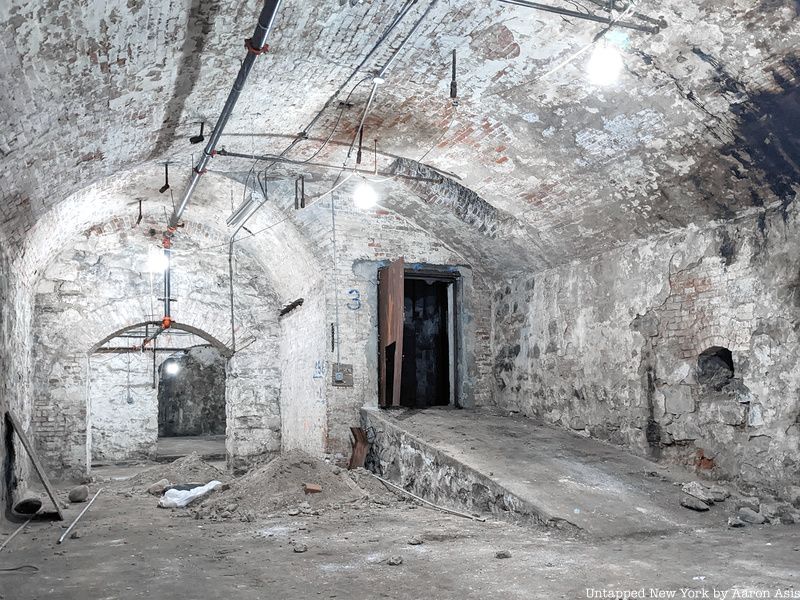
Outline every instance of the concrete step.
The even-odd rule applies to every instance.
[[[526,521],[603,537],[673,532],[677,530],[726,525],[729,510],[722,503],[715,506],[709,512],[700,513],[680,507],[681,490],[677,484],[696,479],[694,475],[682,469],[664,466],[630,454],[619,448],[537,423],[527,418],[502,416],[485,411],[446,409],[410,410],[362,409],[362,421],[375,437],[367,463],[376,472],[434,503],[514,521]]]

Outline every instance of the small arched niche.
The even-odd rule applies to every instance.
[[[700,353],[697,363],[697,379],[698,383],[710,386],[716,389],[720,389],[729,383],[734,378],[735,374],[732,352],[727,348],[720,346],[712,346]]]

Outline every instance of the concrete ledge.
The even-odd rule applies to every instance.
[[[574,524],[550,514],[544,509],[516,495],[481,472],[439,450],[420,438],[403,429],[400,422],[383,414],[382,409],[370,408],[361,408],[363,428],[374,431],[375,437],[367,461],[368,467],[381,476],[430,501],[449,508],[484,514],[488,513],[497,518],[514,522],[525,522],[574,531],[580,529]]]

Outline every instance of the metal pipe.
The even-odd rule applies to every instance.
[[[580,19],[588,20],[609,25],[613,25],[654,34],[658,34],[661,28],[657,26],[649,26],[627,21],[616,20],[612,18],[588,13],[583,13],[572,10],[539,3],[528,0],[498,0],[499,2],[543,11]]]
[[[96,499],[103,490],[101,487],[87,505],[75,519],[66,530],[59,539],[57,543],[61,544],[74,527],[92,505]]]
[[[347,157],[350,157],[357,138],[363,134],[363,126],[376,93],[378,85],[383,81],[376,77],[373,81],[373,83],[369,97],[362,114],[359,126],[355,134],[352,142],[348,151]]]
[[[371,475],[388,487],[411,497],[418,501],[427,505],[437,510],[457,516],[480,522],[485,522],[486,519],[478,516],[458,511],[452,509],[437,505],[409,491],[404,488],[393,483],[373,473]]]
[[[261,155],[247,154],[227,151],[223,149],[218,151],[218,155],[235,158],[264,161],[271,161],[341,171],[343,166],[326,163],[309,162],[281,157],[276,155]],[[349,171],[359,174],[375,175],[432,183],[441,183],[444,178],[429,178],[410,175],[392,173],[387,171],[382,171],[363,169],[346,169]]]
[[[630,4],[627,4],[618,0],[612,0],[610,3],[609,0],[588,0],[609,13],[611,8],[620,12],[626,11],[630,8]],[[638,12],[632,12],[630,15],[641,20],[651,23],[663,29],[669,26],[663,17],[655,18],[643,14]],[[612,7],[608,7],[611,3]]]
[[[264,133],[229,133],[224,135],[232,137],[262,137],[276,139],[288,139],[292,140],[296,139],[296,135],[279,133],[266,132]],[[341,141],[333,140],[326,141],[325,139],[308,137],[304,140],[311,142],[319,142],[326,143],[333,146],[348,147],[350,143]],[[463,178],[455,173],[445,171],[428,164],[425,164],[427,168],[455,180],[462,180]],[[407,157],[384,151],[376,150],[377,154],[384,157],[392,159],[406,159]],[[235,155],[222,149],[217,151],[217,156],[233,156]],[[311,165],[316,164],[309,161],[297,160],[294,164],[307,164]],[[284,160],[282,155],[276,155],[281,157],[281,162],[288,162],[288,160]],[[341,165],[337,165],[336,169],[341,171]]]
[[[33,517],[31,517],[13,532],[0,546],[0,551],[2,551],[21,531],[32,521]]]
[[[192,177],[185,191],[179,206],[174,211],[169,221],[169,228],[176,227],[184,211],[196,188],[200,178],[215,152],[215,148],[233,110],[258,55],[262,53],[282,0],[265,0],[259,19],[252,38],[246,41],[247,54],[241,65],[239,72],[220,115],[200,158],[192,173]]]
[[[385,75],[391,65],[417,30],[422,23],[427,17],[431,11],[438,2],[438,0],[433,0],[426,10],[415,23],[403,39],[400,44],[392,53],[373,80],[373,85],[367,102],[363,111],[359,127],[354,137],[347,155],[349,159],[357,138],[363,134],[364,123],[367,117],[377,91],[377,88],[384,80]]]
[[[165,245],[164,250],[165,265],[164,274],[164,326],[171,321],[171,248]]]
[[[122,346],[117,347],[104,347],[94,351],[98,354],[120,354],[141,352],[141,348],[132,346],[128,347]],[[155,347],[147,351],[154,353],[154,364],[155,362],[155,353],[168,352],[172,353],[187,350],[198,346],[187,346],[185,347]]]
[[[307,138],[308,133],[321,117],[330,105],[342,92],[363,68],[364,66],[380,47],[392,32],[400,23],[418,0],[408,0],[389,25],[381,37],[346,80],[329,99],[323,107],[301,133],[300,136],[296,137],[296,141]]]
[[[229,265],[229,284],[230,306],[231,340],[231,352],[235,353],[236,349],[235,332],[234,286],[233,259],[233,248],[235,241],[235,237],[253,215],[266,203],[268,199],[265,188],[264,199],[248,214],[246,218],[241,221],[231,236],[229,244],[229,255],[228,259]]]

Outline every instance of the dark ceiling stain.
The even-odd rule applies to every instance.
[[[729,98],[731,103],[731,112],[735,115],[737,124],[732,132],[733,142],[725,145],[721,150],[722,155],[734,160],[729,172],[737,179],[749,178],[751,183],[750,199],[752,206],[762,206],[768,203],[763,196],[773,196],[782,202],[784,213],[796,196],[794,187],[800,185],[800,90],[800,59],[796,56],[787,56],[774,63],[770,71],[775,84],[768,89],[750,91],[736,77],[729,73],[718,59],[695,47],[693,53],[713,68],[713,80],[721,93]]]
[[[731,110],[738,117],[739,123],[733,146],[748,155],[749,159],[740,158],[750,170],[755,168],[761,181],[783,204],[785,210],[796,197],[794,186],[800,186],[800,101],[800,58],[794,56],[785,58],[772,72],[775,83],[774,89],[750,93],[747,101],[732,106]],[[727,148],[730,153],[735,148]]]

